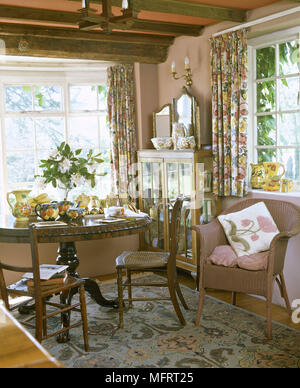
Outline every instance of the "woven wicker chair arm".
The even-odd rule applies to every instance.
[[[215,219],[211,222],[207,224],[201,225],[194,225],[190,228],[194,231],[196,231],[200,240],[200,249],[201,259],[204,260],[210,255],[217,246],[222,245],[228,245],[228,243],[223,229],[218,220]]]

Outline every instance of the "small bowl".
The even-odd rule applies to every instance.
[[[73,220],[75,220],[82,219],[86,214],[86,210],[85,208],[81,208],[77,207],[75,208],[69,208],[66,213],[67,217]]]
[[[157,137],[151,139],[152,142],[154,147],[158,150],[171,149],[173,148],[173,138],[171,137]]]
[[[191,149],[195,149],[196,145],[194,136],[190,136],[192,137],[178,137],[177,140],[177,149],[180,150]]]

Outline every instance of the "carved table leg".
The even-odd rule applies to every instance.
[[[57,264],[62,265],[69,265],[68,271],[71,277],[72,276],[77,278],[81,278],[80,277],[76,270],[79,264],[79,259],[78,261],[76,248],[74,242],[67,242],[65,243],[61,243],[58,251]],[[84,278],[85,282],[85,289],[93,300],[98,304],[105,307],[111,307],[118,308],[118,302],[114,300],[108,300],[103,296],[101,291],[97,282],[89,278]]]

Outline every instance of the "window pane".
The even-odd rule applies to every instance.
[[[262,112],[266,112],[275,111],[275,81],[269,81],[267,82],[261,82],[257,83],[257,110],[259,113]]]
[[[296,180],[300,180],[300,149],[282,149],[284,150],[280,150],[280,159],[279,161],[283,163],[285,167],[286,170],[285,177],[291,179]]]
[[[110,148],[110,135],[109,128],[107,124],[107,120],[106,116],[102,116],[99,118],[100,124],[100,144],[101,148]]]
[[[6,111],[15,111],[13,112],[22,111],[31,111],[33,110],[32,101],[32,88],[29,86],[6,86],[5,89],[5,105]]]
[[[275,75],[276,70],[275,61],[275,46],[270,46],[272,47],[268,47],[256,50],[256,69],[257,79],[267,78],[274,77]]]
[[[61,144],[62,141],[64,141],[65,121],[63,118],[57,118],[50,117],[46,118],[36,119],[36,125],[37,147],[39,149],[52,149]]]
[[[291,42],[286,42],[279,45],[279,51],[280,61],[279,65],[280,75],[285,75],[292,74],[296,73],[300,71],[299,46],[299,40],[295,40]]]
[[[97,110],[97,88],[94,86],[70,86],[69,92],[70,94],[70,108],[72,111],[79,110]]]
[[[276,145],[276,119],[274,115],[268,115],[264,116],[261,116],[257,117],[257,144],[260,145]]]
[[[266,161],[276,161],[276,150],[274,149],[258,149],[257,152],[257,159],[258,163],[260,163]]]
[[[33,182],[35,173],[34,166],[34,157],[33,153],[25,152],[15,153],[17,152],[7,152],[7,173],[8,185],[15,183],[29,182]]]
[[[107,108],[107,88],[104,86],[99,85],[98,88],[98,109],[101,110],[106,110]]]
[[[294,110],[298,108],[299,108],[298,96],[299,90],[299,77],[291,78],[286,78],[278,80],[279,85],[279,110]]]
[[[39,111],[43,110],[50,111],[61,111],[62,109],[62,90],[60,86],[35,86],[35,102],[34,100],[35,105],[35,109]]]
[[[30,118],[7,118],[5,121],[5,125],[6,147],[8,149],[33,149],[34,145],[34,121]]]
[[[69,122],[70,126],[69,135],[69,142],[72,148],[94,148],[98,147],[98,121],[97,117],[90,117],[84,116],[86,117],[75,117],[71,118]]]
[[[279,145],[300,145],[300,111],[299,113],[295,113],[285,114],[279,115]]]

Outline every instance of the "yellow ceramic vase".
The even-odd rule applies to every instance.
[[[7,201],[11,209],[13,215],[16,219],[17,222],[23,222],[28,221],[31,214],[31,205],[30,205],[28,196],[31,191],[32,190],[28,190],[22,189],[24,190],[16,190],[7,193]],[[13,205],[10,196],[12,193],[15,197],[15,203],[13,207]]]
[[[262,188],[267,191],[280,191],[280,183],[281,179],[285,173],[285,168],[283,164],[279,162],[265,162],[261,163],[263,164],[265,171],[266,176],[265,183]]]

